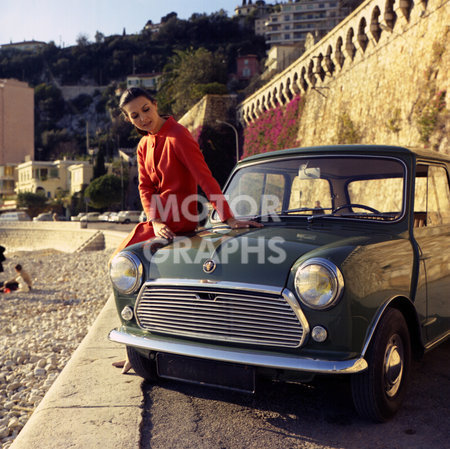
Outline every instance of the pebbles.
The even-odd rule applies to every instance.
[[[43,251],[6,253],[7,260],[4,264],[5,273],[0,274],[0,280],[3,281],[14,276],[13,266],[20,262],[33,279],[33,287],[32,292],[0,294],[0,408],[0,439],[2,449],[8,448],[63,368],[87,332],[111,293],[111,288],[107,270],[107,264],[112,252],[108,250],[104,251],[73,253],[64,253],[50,250]]]

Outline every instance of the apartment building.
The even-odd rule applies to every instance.
[[[16,193],[26,192],[39,193],[44,195],[48,198],[55,198],[59,192],[66,192],[71,195],[83,189],[83,185],[89,184],[92,179],[93,173],[93,167],[91,163],[87,161],[61,160],[53,161],[33,161],[31,160],[18,165],[16,169],[17,171]]]
[[[303,49],[308,34],[312,34],[315,38],[320,39],[359,5],[363,0],[292,0],[282,3],[269,4],[262,1],[243,0],[242,5],[235,8],[235,17],[245,17],[254,19],[255,34],[265,36],[266,43],[272,47],[276,45],[297,45]]]
[[[301,0],[299,1],[292,1],[277,5],[277,8],[265,19],[265,33],[266,41],[270,46],[277,45],[296,44],[304,47],[307,35],[311,33],[317,40],[321,38],[326,34],[345,18],[353,10],[352,4],[356,3],[336,0]]]
[[[15,168],[18,164],[33,157],[34,153],[34,90],[29,87],[27,83],[21,82],[14,79],[0,79],[0,199],[4,199],[13,194],[14,194]]]

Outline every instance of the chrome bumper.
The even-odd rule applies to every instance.
[[[144,338],[115,329],[110,332],[108,337],[110,341],[141,349],[207,359],[218,361],[234,363],[278,369],[329,374],[342,374],[357,373],[365,370],[368,366],[366,361],[362,358],[339,361],[332,361],[316,359],[292,355],[277,355],[259,350],[252,350],[232,348],[224,349],[216,346],[205,344],[199,345],[189,342],[175,342],[153,335],[149,338]]]

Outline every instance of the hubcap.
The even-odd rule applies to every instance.
[[[385,353],[383,370],[384,376],[384,385],[387,396],[392,397],[397,393],[401,384],[403,374],[404,354],[404,349],[402,339],[397,335],[393,335],[387,345]]]

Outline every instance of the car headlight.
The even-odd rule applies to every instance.
[[[127,294],[133,293],[141,286],[143,277],[143,265],[139,258],[131,252],[121,252],[113,258],[110,264],[110,278],[115,288],[121,292]]]
[[[335,304],[342,294],[344,283],[343,277],[337,266],[328,260],[320,258],[313,258],[304,262],[299,266],[295,275],[295,288],[298,296],[303,303],[307,306],[314,309],[325,309]]]

